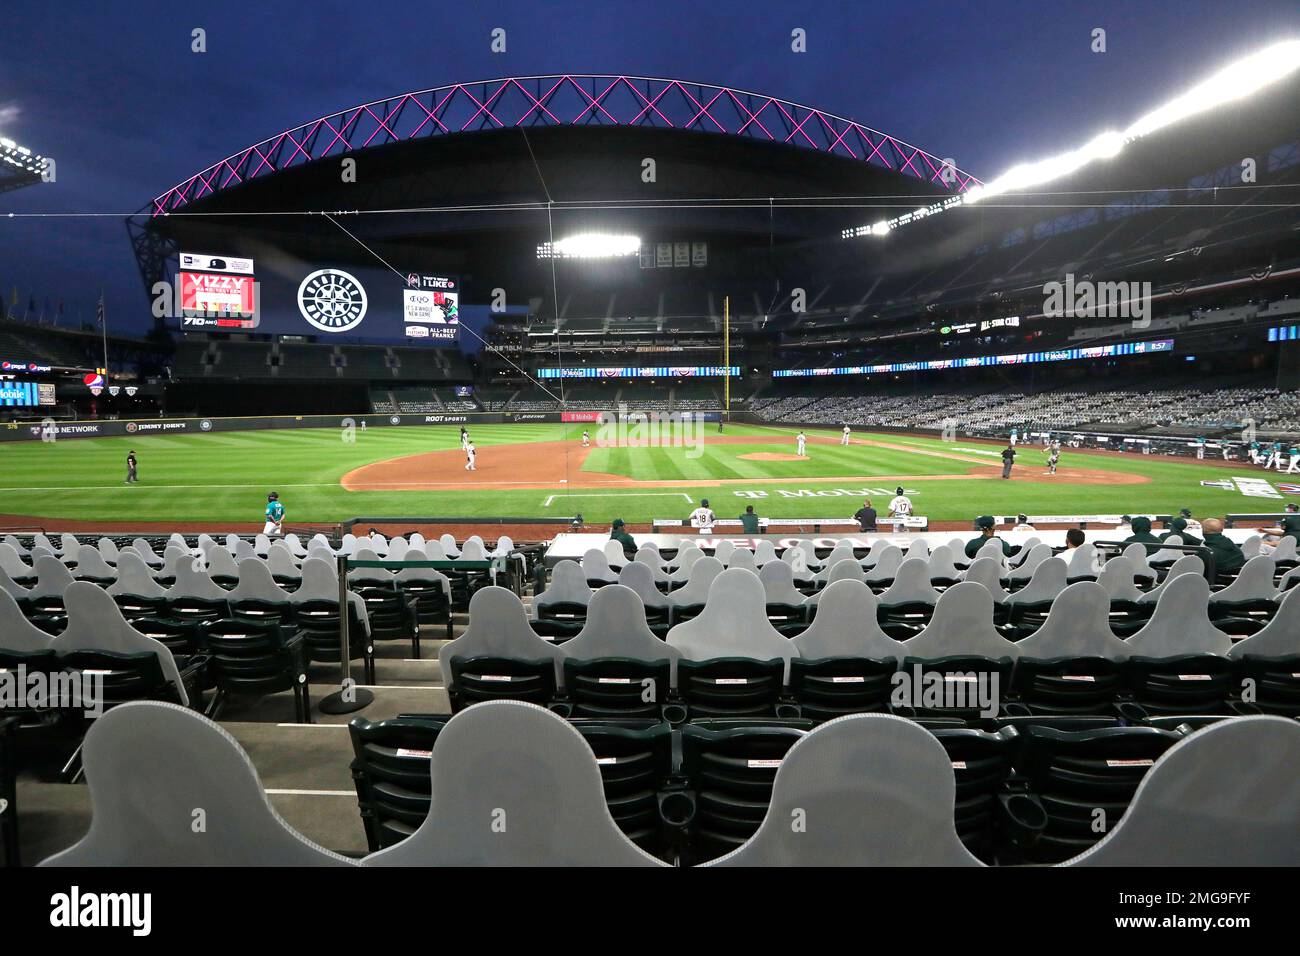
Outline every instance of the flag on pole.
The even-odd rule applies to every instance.
[[[102,292],[97,304],[96,321],[100,328],[104,328],[105,324],[105,304],[103,294]]]

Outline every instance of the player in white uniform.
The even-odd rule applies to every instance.
[[[847,447],[850,443],[851,427],[846,423],[843,427],[841,445]]]
[[[900,486],[896,490],[896,496],[889,502],[889,510],[895,533],[906,530],[906,519],[912,515],[912,502],[904,493],[904,488]]]
[[[590,436],[588,431],[584,430],[582,434],[582,448],[590,447]]]
[[[472,441],[468,441],[465,448],[467,459],[466,470],[476,471],[476,450]]]
[[[797,436],[797,455],[800,457],[806,457],[806,437],[803,431],[800,431]]]
[[[462,426],[460,430],[460,443],[463,451],[465,451],[470,440],[467,430]]]
[[[692,527],[698,529],[700,534],[705,534],[711,532],[716,520],[715,516],[709,505],[708,499],[702,499],[700,506],[691,512],[689,520]]]

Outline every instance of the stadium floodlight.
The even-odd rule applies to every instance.
[[[538,245],[537,258],[607,258],[632,256],[640,253],[641,239],[634,235],[626,235],[595,233],[583,233],[557,240],[553,245],[549,242]]]
[[[23,180],[22,185],[40,178],[45,170],[46,160],[42,155],[35,154],[28,148],[20,145],[6,137],[0,137],[0,171],[7,171]]]
[[[1181,95],[1136,120],[1121,132],[1109,131],[1099,134],[1079,148],[1044,160],[1019,164],[985,184],[973,186],[962,195],[872,226],[841,230],[845,239],[869,234],[882,236],[902,225],[958,205],[970,205],[995,196],[1044,184],[1064,177],[1095,161],[1113,158],[1129,143],[1181,121],[1251,95],[1285,78],[1300,69],[1300,40],[1287,40],[1272,45],[1228,65]]]

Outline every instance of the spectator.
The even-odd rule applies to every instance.
[[[865,499],[863,506],[852,516],[859,522],[860,532],[877,532],[877,512],[872,506],[870,499]]]
[[[996,537],[994,532],[995,522],[993,516],[985,515],[976,519],[976,526],[980,532],[978,536],[967,543],[964,550],[967,558],[973,559],[984,545],[993,540],[998,541],[1001,545],[1004,558],[1010,556],[1016,551],[1008,543],[1001,539]]]
[[[1142,515],[1131,520],[1132,534],[1123,541],[1124,544],[1140,543],[1145,544],[1159,544],[1161,540],[1151,533],[1151,519]]]
[[[1073,528],[1066,531],[1066,551],[1078,549],[1085,541],[1085,534],[1081,529]]]
[[[759,516],[757,516],[752,505],[746,507],[745,512],[739,516],[743,529],[746,534],[758,534],[760,531]]]
[[[1188,528],[1188,522],[1185,518],[1180,516],[1171,521],[1166,532],[1160,536],[1159,540],[1164,543],[1169,537],[1176,535],[1180,537],[1184,545],[1197,546],[1202,545],[1202,540],[1192,534]]]
[[[1290,503],[1285,506],[1287,514],[1276,527],[1256,529],[1262,534],[1278,538],[1285,536],[1289,536],[1296,540],[1300,546],[1300,505]]]
[[[619,542],[627,559],[632,560],[635,556],[637,548],[635,541],[625,529],[625,522],[620,518],[615,518],[611,526],[610,539]]]
[[[1214,556],[1216,575],[1235,574],[1245,563],[1245,556],[1240,547],[1223,533],[1223,522],[1219,519],[1205,519],[1202,525],[1205,536],[1203,545],[1210,550]]]

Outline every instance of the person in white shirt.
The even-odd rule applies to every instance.
[[[802,429],[797,436],[797,455],[800,457],[805,457],[806,453],[806,437]]]
[[[468,441],[465,448],[467,459],[466,470],[476,471],[476,450],[472,441]]]
[[[709,533],[716,521],[715,515],[710,508],[708,499],[702,499],[700,506],[691,512],[689,520],[692,527],[698,529],[701,534]]]
[[[582,447],[590,447],[590,436],[588,431],[584,430],[582,434]]]
[[[906,519],[912,515],[912,501],[904,494],[904,488],[900,486],[896,490],[896,495],[889,504],[889,512],[892,519],[895,533],[906,530]]]
[[[469,440],[469,436],[467,430],[462,426],[460,430],[460,443],[463,451],[466,450]]]
[[[1027,515],[1023,514],[1018,514],[1016,524],[1012,530],[1015,531],[1035,531],[1036,529],[1029,521]]]
[[[1127,537],[1133,534],[1133,530],[1131,524],[1131,516],[1127,515],[1122,515],[1119,523],[1113,530],[1112,534],[1117,537]]]
[[[850,443],[851,427],[846,423],[843,428],[842,435],[841,445],[848,446]]]

